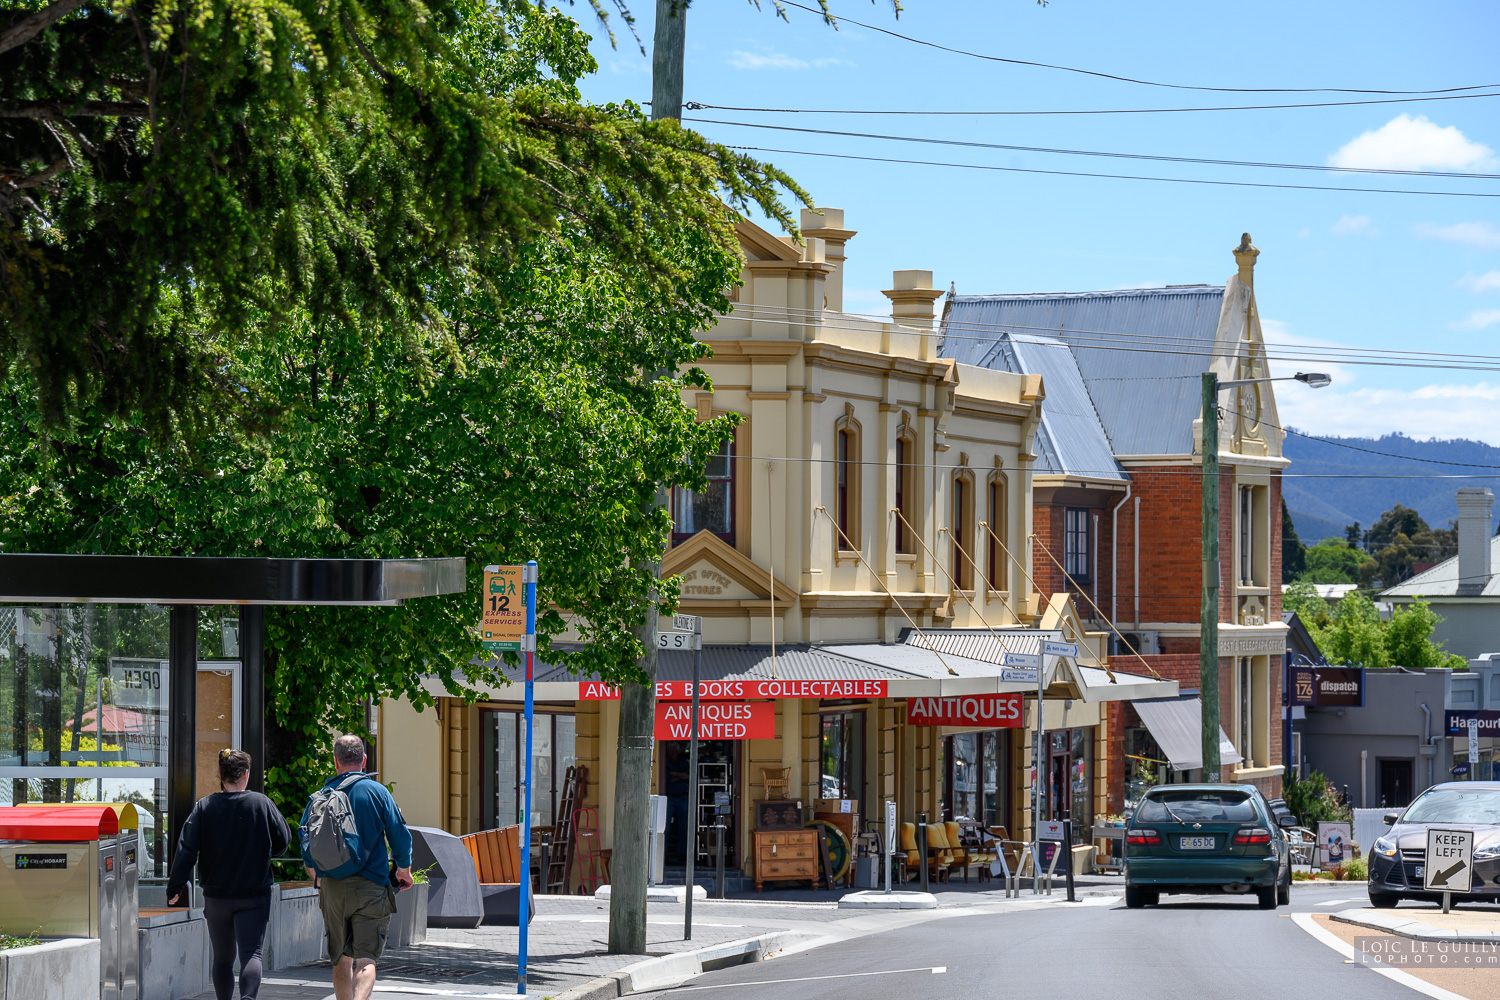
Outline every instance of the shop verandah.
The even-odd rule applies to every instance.
[[[895,801],[902,822],[953,820],[1031,837],[1031,778],[1037,683],[1005,679],[1004,654],[1037,654],[1044,640],[1061,640],[1060,629],[926,629],[907,631],[896,644],[777,645],[704,646],[700,693],[703,706],[734,706],[733,713],[712,713],[711,724],[734,715],[733,725],[707,729],[700,743],[699,802],[689,802],[684,726],[692,654],[659,653],[658,728],[652,788],[668,798],[667,867],[684,863],[689,822],[700,826],[698,868],[712,864],[713,826],[722,821],[728,830],[725,864],[748,878],[756,873],[756,804],[772,793],[803,802],[808,821],[821,813],[856,838],[879,827],[885,801]],[[396,782],[409,820],[462,834],[521,821],[520,687],[488,689],[474,705],[443,697],[440,682],[428,682],[439,703],[431,713],[416,713],[404,702],[385,702],[380,709],[382,773]],[[1045,818],[1074,819],[1075,839],[1087,843],[1090,823],[1105,814],[1110,760],[1102,710],[1109,702],[1176,695],[1175,682],[1103,668],[1102,649],[1084,648],[1078,657],[1049,662],[1043,706]],[[599,825],[603,849],[611,847],[618,712],[617,693],[595,679],[571,677],[563,669],[539,663],[536,670],[537,728],[532,765],[534,827],[554,826],[569,766],[587,769],[580,803]]]

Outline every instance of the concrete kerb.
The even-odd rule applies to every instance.
[[[1351,909],[1330,914],[1330,920],[1362,927],[1416,940],[1450,943],[1500,944],[1500,931],[1465,930],[1438,928],[1418,920],[1392,913],[1390,914],[1361,909]]]
[[[749,964],[794,948],[798,950],[820,943],[820,935],[800,931],[776,931],[748,938],[719,944],[688,952],[646,959],[553,996],[550,1000],[612,1000],[638,991],[666,989],[679,985],[705,972],[740,964]]]

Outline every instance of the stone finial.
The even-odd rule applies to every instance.
[[[1241,282],[1246,285],[1253,287],[1253,270],[1260,251],[1251,244],[1251,235],[1247,232],[1242,234],[1241,244],[1232,251],[1238,266],[1238,275]]]

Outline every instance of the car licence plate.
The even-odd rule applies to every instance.
[[[1215,838],[1211,836],[1194,836],[1192,837],[1180,837],[1179,849],[1184,850],[1210,850],[1214,848],[1215,844]]]

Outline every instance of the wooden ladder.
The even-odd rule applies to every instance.
[[[586,783],[587,767],[580,763],[568,767],[565,774],[564,787],[555,822],[552,852],[542,891],[546,893],[566,894],[576,845],[577,812],[583,798]]]

